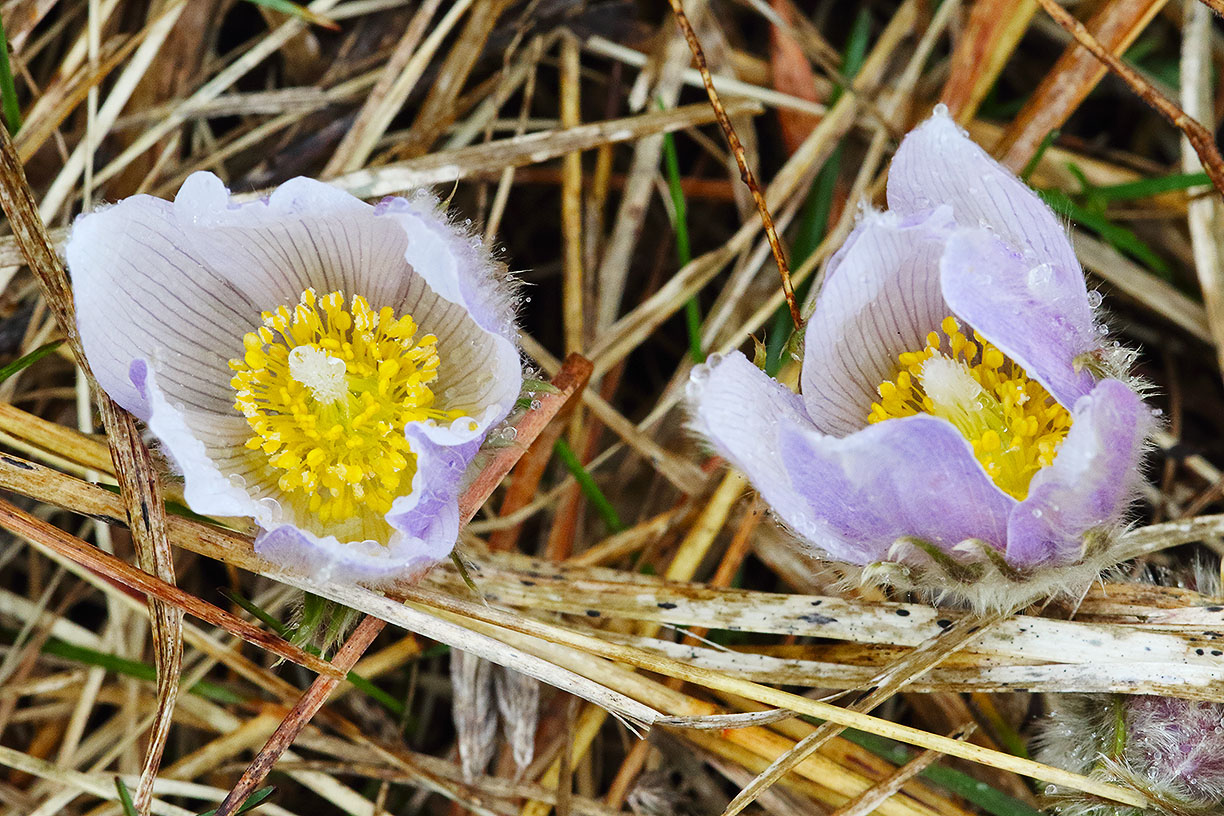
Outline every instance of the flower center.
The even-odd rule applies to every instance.
[[[867,422],[871,423],[923,413],[947,419],[971,444],[975,455],[995,484],[1020,501],[1027,497],[1030,480],[1037,471],[1051,464],[1072,422],[1070,414],[1039,383],[1029,378],[1023,369],[974,331],[975,344],[962,333],[955,318],[949,316],[941,322],[942,333],[929,332],[925,349],[900,353],[898,375],[878,385],[880,401],[872,404]]]
[[[343,292],[335,291],[317,299],[314,289],[307,289],[292,309],[283,305],[262,315],[263,325],[243,337],[244,357],[230,361],[236,409],[244,415],[253,433],[245,447],[264,452],[281,490],[324,523],[345,521],[367,512],[385,515],[406,479],[410,485],[417,463],[404,432],[407,423],[428,419],[453,420],[463,412],[434,409],[434,395],[428,384],[436,379],[440,359],[433,334],[414,339],[418,328],[410,314],[397,317],[389,307],[375,312],[363,297],[355,295],[346,310]]]

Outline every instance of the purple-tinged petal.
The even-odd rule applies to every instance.
[[[277,523],[269,518],[264,526],[270,531],[256,538],[255,549],[260,555],[292,570],[324,580],[355,581],[377,585],[416,574],[445,558],[455,545],[459,533],[458,497],[467,467],[479,448],[479,441],[448,447],[434,444],[422,436],[409,433],[413,451],[417,457],[417,469],[410,494],[396,498],[386,520],[395,531],[388,542],[339,540],[336,536],[317,535],[292,524]]]
[[[929,210],[941,204],[951,204],[957,223],[967,227],[984,227],[991,230],[1025,257],[1032,267],[1046,262],[1069,272],[1079,273],[1080,267],[1069,239],[1058,217],[1031,189],[974,143],[944,111],[938,111],[903,139],[892,162],[887,185],[888,208],[901,214],[912,214]],[[1081,277],[1079,297],[1086,300],[1087,292]]]
[[[508,414],[521,388],[521,362],[513,340],[513,310],[507,287],[496,277],[499,268],[465,231],[451,224],[431,196],[418,200],[390,199],[374,207],[324,183],[299,177],[280,185],[267,199],[234,205],[221,181],[209,173],[195,173],[186,181],[173,204],[193,253],[230,282],[262,310],[295,303],[307,286],[320,293],[337,290],[364,296],[375,309],[389,305],[397,314],[411,314],[423,332],[436,335],[442,363],[434,388],[442,408],[462,411],[470,417],[444,428],[430,423],[425,431],[441,444],[459,444],[476,437]]]
[[[715,450],[749,478],[777,515],[789,524],[803,523],[808,508],[806,499],[783,465],[780,435],[784,427],[810,428],[811,424],[799,396],[768,376],[739,353],[715,355],[692,371],[686,393],[693,428],[704,437]]]
[[[133,360],[148,359],[157,373],[160,386],[172,395],[171,400],[202,412],[232,413],[233,396],[228,359],[241,353],[243,336],[259,313],[245,296],[184,248],[188,243],[169,202],[146,196],[137,196],[77,219],[65,250],[74,288],[78,326],[91,366],[104,390],[122,406],[138,413],[148,412],[128,375]]]
[[[395,221],[410,238],[406,258],[440,295],[454,302],[465,304],[479,325],[512,341],[516,339],[512,293],[503,280],[504,266],[489,262],[480,237],[471,234],[467,227],[451,223],[449,216],[441,209],[437,199],[427,194],[418,193],[411,198],[388,197],[375,206],[378,217]]]
[[[864,427],[880,383],[896,375],[898,354],[925,348],[927,333],[939,329],[940,321],[950,313],[940,291],[939,261],[946,238],[955,224],[947,207],[909,219],[889,213],[865,214],[840,251],[831,260],[827,277],[805,331],[802,389],[806,410],[819,431],[842,437]]]
[[[1020,365],[1067,408],[1092,390],[1095,380],[1088,369],[1076,370],[1075,358],[1101,346],[1088,301],[1080,296],[1084,280],[1079,270],[1045,264],[1035,265],[1015,253],[988,231],[963,228],[949,238],[941,265],[943,297],[954,313]]]
[[[131,363],[130,380],[148,412],[136,414],[144,420],[184,479],[184,497],[189,507],[202,514],[222,516],[258,516],[262,509],[258,501],[263,496],[253,485],[262,479],[254,475],[263,468],[263,457],[245,449],[244,444],[249,436],[247,424],[241,416],[226,417],[200,411],[184,404],[171,404],[158,384],[158,376],[144,359],[137,359]]]
[[[1002,551],[1006,537],[1006,521],[1015,501],[992,482],[974,457],[971,447],[949,422],[939,418],[921,414],[871,425],[843,439],[824,435],[810,428],[783,427],[779,435],[782,457],[790,481],[800,487],[808,511],[796,520],[784,519],[800,534],[834,558],[860,564],[884,560],[896,539],[909,536],[924,540],[951,554],[956,545],[969,538],[979,539]]]
[[[946,420],[920,415],[871,425],[842,439],[819,433],[807,418],[798,399],[738,354],[715,359],[695,371],[688,390],[695,426],[721,454],[746,475],[781,520],[803,538],[836,559],[862,564],[884,559],[896,539],[913,535],[948,550],[969,537],[983,540],[1003,551],[1007,516],[1016,502],[992,484],[962,436]]]
[[[1016,507],[1008,524],[1007,560],[1020,568],[1072,562],[1082,555],[1084,533],[1095,528],[1111,526],[1119,521],[1137,491],[1145,440],[1155,424],[1150,410],[1133,390],[1118,380],[1104,380],[1087,396],[1078,401],[1073,408],[1073,423],[1052,464],[1034,475],[1027,498]]]
[[[293,573],[310,576],[318,580],[345,583],[361,583],[377,586],[419,575],[439,560],[418,553],[416,542],[405,540],[385,545],[372,541],[356,542],[341,542],[334,536],[321,537],[290,524],[280,524],[260,533],[256,538],[254,547],[257,554]]]

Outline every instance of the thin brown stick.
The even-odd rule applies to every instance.
[[[1224,159],[1221,155],[1210,131],[1195,119],[1187,114],[1175,103],[1166,97],[1139,73],[1104,47],[1084,25],[1054,0],[1038,0],[1048,14],[1099,60],[1118,76],[1144,101],[1183,133],[1200,158],[1205,171],[1220,194],[1224,196]]]
[[[326,701],[340,681],[339,677],[320,675],[303,694],[247,768],[238,782],[230,791],[217,810],[215,816],[232,816],[254,791],[271,770],[272,766],[288,748]],[[365,650],[386,625],[384,620],[366,615],[332,660],[332,665],[346,674],[360,658]]]
[[[680,0],[669,0],[674,16],[686,39],[706,89],[712,108],[736,159],[742,180],[751,192],[761,218],[765,232],[781,277],[782,287],[795,330],[802,329],[803,322],[790,277],[789,267],[764,196],[746,160],[744,148],[720,100],[707,65],[703,49],[691,24],[684,11]]]
[[[0,498],[0,527],[49,549],[88,569],[121,588],[164,601],[211,625],[218,627],[243,640],[320,674],[342,679],[345,674],[326,660],[309,653],[275,635],[119,559],[54,526],[35,517]]]
[[[516,444],[501,450],[485,467],[459,499],[460,527],[467,524],[538,436],[585,384],[591,374],[592,364],[578,354],[570,354],[552,383],[557,392],[544,395],[538,400],[539,405],[527,413],[517,425]],[[340,679],[321,675],[307,689],[258,753],[216,812],[216,816],[232,816],[266,777],[275,763],[322,707]],[[366,615],[330,663],[346,674],[385,625],[382,619]]]

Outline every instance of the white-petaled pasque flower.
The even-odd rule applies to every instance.
[[[259,202],[233,203],[223,183],[210,173],[190,176],[172,203],[141,194],[79,217],[66,249],[84,351],[102,389],[146,424],[184,479],[184,500],[193,511],[207,515],[251,518],[260,526],[256,552],[274,563],[319,579],[375,583],[413,575],[450,553],[459,532],[457,499],[465,472],[490,427],[505,419],[523,385],[511,298],[502,270],[477,239],[449,220],[433,197],[387,198],[374,207],[328,184],[305,178],[291,179]]]

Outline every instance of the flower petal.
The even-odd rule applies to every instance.
[[[479,442],[447,447],[433,444],[426,439],[410,435],[417,458],[417,470],[410,495],[397,498],[386,518],[395,531],[387,545],[374,541],[341,541],[335,536],[318,535],[291,524],[268,522],[265,532],[256,539],[255,548],[258,554],[293,571],[327,580],[383,585],[393,580],[411,578],[446,557],[458,538],[459,521],[457,500],[466,469],[479,446]]]
[[[864,216],[830,263],[826,280],[806,328],[801,388],[807,412],[819,431],[842,437],[865,426],[872,402],[878,399],[877,386],[895,375],[899,353],[923,349],[928,332],[939,329],[940,321],[950,313],[939,288],[939,261],[945,239],[955,224],[947,207],[916,217],[902,218],[890,213],[870,213]]]
[[[1051,465],[1035,474],[1027,498],[1016,507],[1008,524],[1007,560],[1017,567],[1074,562],[1082,553],[1084,534],[1095,528],[1117,524],[1137,491],[1145,440],[1155,424],[1150,410],[1133,390],[1118,380],[1105,380],[1074,405],[1072,426]]]
[[[511,298],[487,252],[462,229],[450,224],[431,196],[388,199],[375,208],[329,185],[311,179],[295,178],[281,185],[266,200],[233,205],[222,182],[210,173],[195,173],[177,195],[174,206],[197,255],[225,275],[263,310],[294,303],[306,287],[363,295],[375,309],[390,307],[398,314],[411,314],[424,333],[436,334],[442,364],[435,387],[439,408],[464,411],[466,418],[447,428],[426,422],[425,431],[440,444],[460,444],[478,436],[509,413],[521,387],[521,364],[514,340]]]
[[[962,436],[945,420],[922,415],[872,425],[841,439],[820,433],[805,417],[800,403],[788,390],[768,378],[740,354],[713,360],[695,371],[688,390],[696,426],[725,458],[746,474],[780,519],[801,537],[836,559],[863,564],[884,559],[896,539],[914,535],[949,551],[962,540],[978,537],[1003,551],[1008,515],[1015,502],[989,480]]]
[[[130,382],[149,411],[142,417],[184,478],[184,499],[195,512],[208,515],[254,517],[262,513],[259,501],[265,495],[256,487],[262,478],[263,457],[245,449],[244,444],[249,436],[249,427],[242,416],[220,416],[181,404],[171,404],[158,384],[158,375],[145,359],[135,359],[130,366]]]
[[[1080,297],[1084,279],[1078,270],[1046,264],[1035,265],[1015,253],[988,231],[962,228],[949,238],[941,266],[943,296],[952,311],[1025,369],[1029,376],[1037,380],[1062,404],[1069,408],[1092,390],[1095,380],[1088,369],[1076,370],[1076,356],[1096,350],[1101,344],[1087,300]]]
[[[888,208],[901,214],[916,214],[942,204],[951,204],[957,222],[962,226],[989,229],[1024,256],[1031,266],[1047,263],[1078,274],[1080,267],[1069,239],[1057,216],[1034,192],[969,138],[944,111],[938,111],[904,138],[893,160],[887,184]],[[1079,295],[1086,300],[1087,294],[1081,278]]]
[[[151,409],[129,379],[129,367],[134,359],[148,359],[156,370],[160,386],[172,395],[171,400],[202,412],[233,413],[228,360],[242,351],[242,335],[251,329],[251,316],[259,313],[246,296],[186,249],[188,242],[170,203],[147,196],[137,196],[77,219],[66,250],[75,296],[78,325],[91,367],[103,389],[122,406],[145,419]]]

